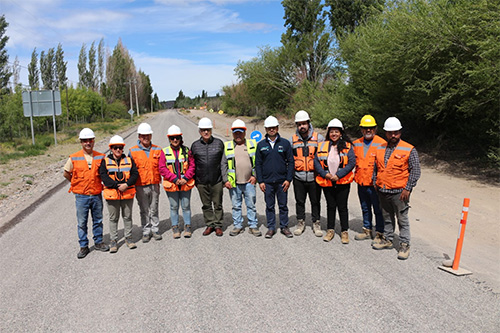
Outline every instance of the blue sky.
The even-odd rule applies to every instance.
[[[78,80],[77,61],[83,42],[89,47],[94,40],[97,46],[102,37],[106,46],[111,52],[120,37],[134,60],[136,67],[150,76],[153,88],[161,100],[175,99],[181,88],[186,96],[194,97],[204,90],[213,95],[221,91],[221,87],[238,82],[233,72],[239,60],[246,61],[258,55],[260,46],[279,47],[281,35],[284,31],[283,9],[280,0],[215,0],[211,1],[191,0],[156,0],[152,1],[136,0],[0,0],[0,14],[4,14],[9,25],[6,34],[9,38],[7,49],[11,63],[18,57],[21,66],[20,79],[23,84],[28,84],[27,68],[33,50],[36,46],[38,52],[62,44],[68,66],[67,77],[75,85]]]

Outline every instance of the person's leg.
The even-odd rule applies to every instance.
[[[223,226],[223,187],[224,189],[222,182],[220,182],[212,186],[212,194],[211,199],[213,203],[214,207],[214,216],[215,220],[214,223],[216,228],[222,228]]]
[[[380,207],[379,198],[377,194],[377,192],[374,187],[370,187],[369,189],[369,193],[373,210],[375,217],[375,228],[377,232],[382,233],[384,232],[384,219],[381,208]]]
[[[118,240],[118,222],[120,215],[120,204],[119,200],[106,200],[109,216],[109,222],[110,238],[113,242]]]
[[[399,230],[399,235],[400,243],[405,243],[410,246],[410,237],[411,239],[410,230],[410,224],[408,216],[409,208],[409,202],[404,202],[399,199],[400,194],[396,194],[391,198],[394,206],[398,224]]]
[[[302,181],[295,179],[294,179],[293,183],[293,187],[296,204],[296,214],[297,220],[305,220],[305,203],[307,194],[306,183]]]
[[[312,223],[315,223],[316,221],[320,221],[320,210],[321,206],[320,202],[321,194],[321,187],[314,181],[312,182],[307,183],[307,191],[309,196],[310,204],[311,202],[311,207]]]
[[[202,202],[202,209],[205,223],[207,227],[215,227],[215,218],[211,198],[211,186],[207,184],[198,184],[197,186],[201,202]]]
[[[122,214],[124,223],[124,234],[126,239],[130,239],[132,236],[132,230],[133,226],[132,217],[133,199],[130,199],[126,200],[120,200],[120,205],[122,210]]]
[[[394,237],[395,219],[395,213],[393,205],[391,199],[392,194],[388,194],[379,192],[379,202],[381,207],[384,220],[384,237],[392,242]]]
[[[358,184],[357,188],[358,196],[361,207],[363,219],[363,227],[366,229],[371,230],[372,228],[372,222],[371,201],[370,188],[374,187],[364,186]]]
[[[175,191],[177,192],[167,192],[166,191],[170,206],[170,215],[171,223],[172,227],[178,225],[179,219],[178,208],[179,210],[179,202],[180,192]]]
[[[185,226],[191,224],[191,215],[190,204],[191,190],[187,191],[183,191],[179,192],[179,199],[181,204],[184,223]]]
[[[348,206],[348,200],[350,189],[350,184],[346,184],[342,185],[336,185],[336,198],[337,208],[339,213],[339,217],[341,225],[341,232],[348,231],[349,227]]]
[[[335,191],[334,187],[324,187],[323,189],[327,203],[327,229],[334,229],[335,227],[336,211],[337,205],[335,197]]]
[[[266,212],[267,226],[269,230],[273,230],[274,231],[276,230],[276,226],[275,205],[276,198],[275,197],[275,187],[272,185],[274,184],[266,183],[265,194]]]
[[[243,193],[241,189],[241,185],[236,184],[236,186],[230,189],[229,190],[231,200],[232,204],[232,211],[233,227],[236,229],[241,229],[243,228],[242,205],[242,197]]]
[[[149,211],[149,219],[151,226],[151,230],[154,234],[159,232],[159,202],[160,188],[160,184],[153,184],[148,186],[150,191],[149,195],[150,199],[149,204],[150,202]]]
[[[75,201],[77,220],[77,228],[79,240],[80,247],[87,247],[89,243],[87,235],[88,234],[88,230],[87,226],[88,216],[90,208],[90,196],[83,195],[79,194],[75,194]]]
[[[256,202],[256,186],[251,184],[252,183],[248,183],[244,185],[243,186],[244,190],[243,194],[245,199],[246,208],[247,210],[248,226],[251,228],[256,228],[258,227],[258,223],[255,204]]]
[[[288,224],[289,220],[288,213],[289,212],[287,204],[287,196],[288,192],[284,192],[283,189],[282,184],[277,184],[276,193],[279,208],[280,228],[288,228]]]
[[[90,208],[92,216],[93,224],[93,234],[94,244],[99,244],[103,242],[103,205],[102,198],[101,194],[97,195],[91,196],[91,204]]]
[[[140,215],[142,230],[143,235],[149,235],[151,232],[151,224],[149,218],[149,201],[148,190],[146,186],[136,186],[136,197],[137,201],[140,211]]]

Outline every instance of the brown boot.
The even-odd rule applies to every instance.
[[[335,233],[334,229],[328,229],[326,234],[324,238],[322,239],[326,242],[330,242],[334,237]]]
[[[355,235],[355,240],[364,240],[371,239],[372,237],[371,230],[363,227],[362,230],[362,232]]]
[[[341,233],[341,240],[342,244],[348,244],[349,242],[348,231],[344,231],[342,232]]]
[[[305,221],[303,219],[299,219],[297,225],[297,227],[294,232],[294,235],[299,236],[304,232],[305,228]]]

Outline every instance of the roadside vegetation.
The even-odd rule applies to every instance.
[[[305,109],[310,113],[315,125],[323,128],[331,118],[338,117],[350,130],[357,130],[360,118],[365,114],[372,114],[381,126],[388,116],[397,116],[403,122],[405,139],[439,159],[460,161],[483,168],[500,169],[500,41],[500,2],[484,0],[410,0],[352,0],[319,0],[303,1],[283,0],[285,32],[282,36],[280,47],[274,48],[263,46],[255,59],[240,62],[234,70],[240,82],[223,88],[222,109],[229,114],[264,117],[270,114],[282,114],[291,117],[298,109]]]

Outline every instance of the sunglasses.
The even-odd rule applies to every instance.
[[[94,139],[80,139],[81,142],[90,142],[94,141]]]
[[[170,136],[169,139],[172,140],[181,140],[181,136]]]
[[[113,150],[122,150],[125,148],[122,146],[111,146],[110,148]]]
[[[210,129],[200,129],[200,132],[209,132],[212,130]]]

